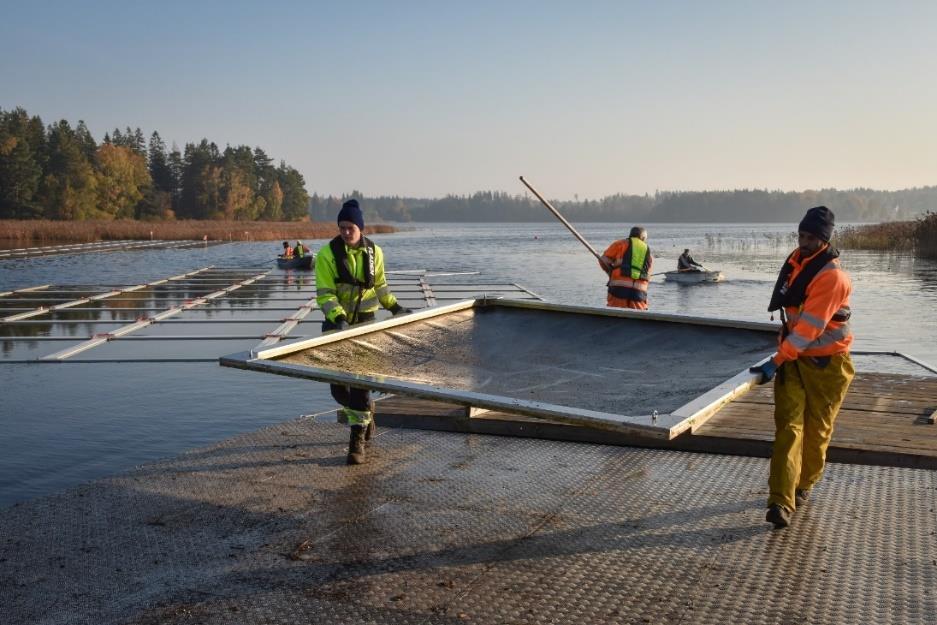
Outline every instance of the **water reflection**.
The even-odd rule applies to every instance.
[[[929,260],[917,260],[912,267],[912,275],[915,279],[919,280],[921,289],[933,292],[937,291],[937,261]]]
[[[25,341],[21,339],[33,337],[88,339],[95,335],[111,331],[123,325],[150,318],[159,312],[183,305],[231,286],[244,279],[240,274],[215,274],[210,280],[200,281],[173,282],[147,286],[58,310],[47,310],[18,321],[0,322],[0,354],[7,358],[14,354],[32,358],[44,353],[50,353],[52,345],[66,346],[53,341]],[[10,314],[33,311],[105,293],[107,289],[71,289],[55,286],[44,293],[40,291],[13,294],[0,298],[0,316],[3,309],[11,310]],[[279,292],[255,283],[223,295],[197,307],[205,319],[212,319],[225,307],[229,309],[243,309],[260,307]],[[306,286],[306,277],[293,276],[287,278],[286,285],[301,288]]]

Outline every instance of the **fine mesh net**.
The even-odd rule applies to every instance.
[[[282,357],[279,361],[376,378],[390,379],[447,390],[483,393],[513,400],[538,402],[620,415],[634,415],[671,412],[774,352],[776,338],[772,332],[499,306],[490,306],[460,311],[327,344]]]

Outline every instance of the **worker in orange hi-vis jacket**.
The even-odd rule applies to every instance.
[[[628,238],[613,242],[599,259],[599,264],[609,277],[607,285],[608,291],[607,306],[644,310],[648,309],[648,286],[653,258],[647,243],[647,232],[643,227],[635,226],[631,230]]]
[[[750,371],[760,374],[759,383],[765,383],[774,378],[776,432],[770,468],[767,520],[778,529],[789,526],[793,511],[807,503],[811,489],[821,478],[835,419],[854,375],[849,349],[853,339],[849,324],[851,313],[849,303],[852,286],[849,276],[840,266],[839,252],[830,244],[834,226],[834,215],[826,206],[810,208],[798,227],[798,247],[787,258],[778,276],[768,311],[780,310],[782,325],[777,352],[770,360]]]

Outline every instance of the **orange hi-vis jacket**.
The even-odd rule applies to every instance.
[[[783,305],[786,316],[785,326],[780,336],[778,352],[773,359],[776,364],[794,360],[801,356],[821,357],[847,352],[853,340],[849,322],[851,314],[849,303],[852,286],[849,276],[841,267],[838,256],[828,261],[806,286],[803,302],[796,306]],[[790,255],[786,263],[792,267],[786,283],[786,287],[791,287],[808,264],[829,249],[829,243],[808,258],[801,260],[799,248]]]
[[[602,261],[608,266],[621,263],[610,272],[608,284],[609,305],[616,301],[619,306],[646,308],[649,275],[652,267],[653,259],[650,249],[639,239],[634,239],[639,242],[638,248],[644,246],[644,255],[633,259],[632,238],[614,241],[605,251],[602,256]],[[629,306],[629,301],[634,304]]]

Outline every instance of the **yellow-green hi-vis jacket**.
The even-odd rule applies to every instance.
[[[363,236],[361,246],[354,248],[345,245],[340,237],[335,237],[330,243],[322,247],[316,257],[315,269],[316,273],[317,304],[331,323],[344,314],[349,323],[356,323],[356,314],[377,312],[379,304],[388,310],[398,302],[386,283],[383,253],[380,247]],[[344,272],[339,267],[338,257],[344,257]]]

